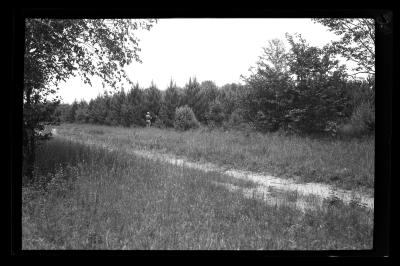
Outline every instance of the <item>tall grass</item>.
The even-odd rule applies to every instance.
[[[123,148],[152,149],[184,156],[194,160],[207,161],[235,167],[241,169],[266,172],[274,175],[294,177],[303,182],[319,182],[328,183],[346,189],[360,189],[372,193],[374,185],[374,139],[370,138],[359,140],[321,140],[295,136],[284,136],[277,133],[264,134],[252,132],[231,131],[209,130],[202,129],[180,132],[170,129],[116,128],[104,126],[84,125],[69,125],[61,126],[59,133],[66,135],[73,135],[80,138],[93,138],[104,141]],[[103,130],[108,133],[101,135],[93,135],[88,132],[95,130]]]
[[[372,213],[355,206],[335,205],[305,213],[286,206],[271,206],[255,198],[249,199],[238,193],[231,193],[221,187],[212,185],[212,180],[223,180],[217,173],[205,173],[191,169],[136,158],[121,151],[110,152],[104,149],[91,147],[58,139],[54,139],[47,143],[38,151],[35,175],[42,182],[43,186],[25,185],[23,189],[22,227],[23,249],[235,249],[268,249],[272,250],[301,249],[372,249]]]

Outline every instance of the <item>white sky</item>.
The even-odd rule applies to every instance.
[[[219,86],[229,83],[241,83],[240,74],[247,75],[249,67],[254,66],[262,52],[262,48],[267,45],[268,40],[278,38],[284,41],[287,49],[289,48],[285,36],[286,31],[290,34],[299,33],[312,45],[321,47],[333,40],[338,40],[338,36],[330,32],[323,25],[312,22],[311,19],[160,19],[150,31],[136,31],[137,35],[140,39],[139,46],[141,50],[139,54],[143,64],[135,62],[125,68],[130,78],[134,83],[139,82],[140,88],[147,88],[152,80],[160,90],[165,90],[169,84],[171,78],[182,88],[188,81],[190,77],[196,76],[198,81],[212,80]],[[100,79],[96,78],[92,80],[93,87],[84,84],[78,76],[72,78],[66,83],[60,84],[58,93],[65,103],[72,103],[74,99],[82,99],[89,100],[104,92]],[[126,86],[125,91],[130,89]]]

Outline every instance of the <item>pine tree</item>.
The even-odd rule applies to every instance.
[[[146,108],[145,112],[150,112],[150,113],[152,117],[152,123],[154,123],[157,116],[161,107],[162,101],[162,96],[161,92],[156,86],[153,82],[152,82],[150,87],[145,90],[145,104]]]
[[[110,104],[107,116],[107,120],[108,120],[110,124],[115,126],[124,124],[123,120],[123,116],[121,111],[122,109],[122,105],[124,104],[126,96],[124,91],[123,90],[120,92],[113,94],[110,99]]]
[[[160,119],[164,121],[165,126],[170,127],[172,128],[175,115],[175,111],[178,106],[179,108],[180,101],[180,97],[179,93],[178,88],[171,78],[170,84],[166,91],[165,92],[164,103],[161,108],[160,113]]]
[[[180,105],[188,105],[193,111],[196,117],[199,121],[203,122],[206,120],[205,117],[206,110],[204,110],[201,98],[201,88],[199,83],[197,81],[195,76],[193,80],[190,78],[184,89],[184,94],[183,101]]]
[[[103,96],[99,95],[93,100],[89,103],[89,121],[96,124],[109,124],[109,122],[107,119],[108,115],[109,103],[109,97],[106,92]]]
[[[138,83],[136,83],[134,87],[127,93],[127,99],[126,108],[129,116],[129,120],[131,124],[137,125],[140,126],[144,126],[145,124],[144,116],[145,112],[145,99],[143,90],[141,90]]]
[[[88,108],[88,104],[85,100],[81,100],[76,111],[75,116],[75,121],[79,123],[87,123],[89,119]]]
[[[69,115],[67,117],[67,121],[70,123],[74,123],[75,121],[76,112],[78,108],[78,104],[76,100],[73,101],[75,102],[73,102],[69,111]]]

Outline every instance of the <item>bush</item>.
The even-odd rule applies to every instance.
[[[249,132],[256,131],[256,126],[254,122],[249,121],[246,117],[246,113],[244,109],[238,108],[233,111],[229,117],[229,119],[223,122],[223,128],[231,129],[236,130],[242,131],[246,133],[247,136]]]
[[[89,120],[88,119],[87,109],[80,108],[76,110],[75,117],[75,122],[81,123],[85,123]]]
[[[363,102],[354,108],[354,109],[350,119],[348,123],[343,125],[338,128],[337,132],[340,137],[361,137],[373,133],[375,129],[375,112],[373,104],[370,102]]]
[[[336,137],[338,133],[338,129],[339,127],[338,122],[334,121],[327,121],[325,127],[324,131],[329,135],[333,137]]]
[[[199,123],[192,109],[186,105],[185,106],[177,108],[176,107],[175,116],[174,127],[177,129],[182,130],[186,130],[194,128],[198,128],[200,124]]]
[[[219,101],[217,100],[216,100],[212,102],[206,115],[206,119],[208,124],[214,126],[221,126],[224,119],[223,107]]]
[[[359,128],[364,132],[370,132],[374,130],[375,128],[375,112],[373,104],[370,102],[363,102],[357,106],[356,107],[353,112],[351,118],[351,123]]]
[[[167,122],[166,120],[162,120],[160,117],[156,117],[155,121],[153,125],[154,125],[154,127],[160,128],[162,129],[167,128]]]
[[[154,125],[157,127],[162,128],[173,127],[174,123],[173,118],[173,114],[174,113],[170,114],[169,113],[168,107],[164,104],[163,104],[160,109],[158,116],[156,118]]]
[[[345,124],[344,124],[338,127],[337,131],[337,135],[338,137],[343,139],[350,138],[354,138],[362,135],[362,129],[357,126],[353,124],[349,123]]]
[[[231,114],[229,118],[229,124],[233,126],[239,125],[245,122],[246,122],[245,118],[244,110],[240,109],[235,109]]]

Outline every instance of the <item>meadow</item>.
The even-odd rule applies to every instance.
[[[306,137],[292,136],[285,136],[278,133],[272,133],[262,134],[257,132],[232,130],[224,131],[216,129],[212,130],[205,128],[181,132],[173,129],[141,128],[128,128],[81,124],[64,124],[57,129],[60,135],[71,136],[80,139],[95,139],[105,143],[109,143],[122,149],[131,148],[143,150],[153,150],[183,156],[195,161],[216,163],[224,166],[253,171],[266,173],[277,176],[294,178],[300,182],[317,182],[330,184],[344,189],[365,191],[373,196],[374,180],[374,164],[375,149],[374,138],[370,138],[347,140],[314,139]]]
[[[57,128],[60,135],[93,138],[113,143],[119,147],[116,151],[77,143],[57,136],[38,148],[35,169],[36,183],[23,185],[22,226],[22,249],[178,249],[182,250],[201,249],[317,250],[372,249],[373,211],[357,206],[335,203],[305,212],[289,206],[267,204],[254,196],[249,198],[240,193],[233,193],[220,186],[212,184],[223,180],[248,188],[251,184],[230,180],[216,172],[205,172],[133,156],[125,152],[126,146],[172,152],[197,160],[211,161],[254,170],[266,170],[286,174],[295,171],[306,181],[305,173],[314,166],[316,173],[347,168],[360,182],[349,179],[336,181],[323,176],[322,181],[335,183],[341,186],[373,187],[373,169],[369,160],[373,159],[370,142],[326,143],[309,139],[291,138],[275,135],[265,135],[201,130],[185,132],[156,129],[130,129],[88,125],[65,124]],[[297,200],[290,194],[287,200]]]

